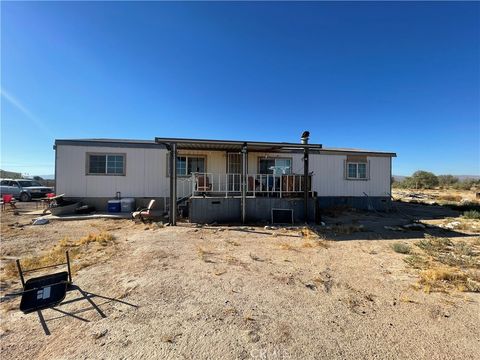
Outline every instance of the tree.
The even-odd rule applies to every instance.
[[[35,176],[34,175],[33,180],[40,181],[45,180],[41,177],[39,176]]]
[[[459,181],[460,180],[456,177],[452,175],[439,175],[438,177],[439,185],[442,187],[450,187],[454,184],[458,183]]]
[[[438,177],[434,174],[430,172],[420,170],[415,172],[409,180],[409,182],[411,182],[412,187],[417,188],[422,188],[429,189],[435,187],[439,185],[439,181]]]

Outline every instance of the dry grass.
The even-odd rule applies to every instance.
[[[233,246],[240,246],[240,243],[236,242],[235,240],[227,239],[226,238],[225,242]]]
[[[448,292],[454,290],[468,292],[480,292],[480,247],[476,240],[469,244],[463,241],[455,242],[447,238],[429,237],[416,243],[419,251],[407,257],[405,261],[412,267],[419,270],[419,278],[418,287],[423,289],[426,293],[433,292]]]
[[[279,243],[279,248],[283,250],[295,251],[299,251],[298,250],[293,244],[283,242],[285,243]]]
[[[208,249],[198,246],[197,249],[197,253],[200,259],[204,262],[211,263],[216,263],[210,257],[215,254],[214,253],[214,252]]]
[[[99,233],[91,233],[86,236],[76,240],[72,240],[67,237],[62,239],[50,250],[38,256],[34,256],[21,259],[21,265],[23,270],[38,268],[66,262],[66,257],[65,252],[69,251],[72,263],[72,272],[75,272],[91,264],[93,259],[92,255],[103,250],[102,248],[114,243],[114,236],[107,232],[101,232]],[[16,277],[18,274],[15,262],[12,261],[5,266],[4,271],[4,275],[8,278]],[[79,261],[74,261],[76,257],[80,257]]]
[[[329,245],[327,242],[320,240],[312,240],[310,241],[305,241],[301,246],[301,247],[306,248],[315,248],[319,247],[327,249],[328,247],[329,249]]]
[[[434,197],[438,200],[453,202],[459,202],[462,200],[462,196],[460,195],[450,194],[446,193],[448,194],[440,194]]]
[[[342,234],[347,235],[358,232],[364,231],[364,227],[363,225],[355,224],[337,224],[332,227],[332,231],[338,234]]]
[[[480,273],[471,271],[465,272],[453,267],[437,267],[424,270],[420,272],[420,278],[419,283],[423,285],[424,291],[428,293],[432,291],[439,292],[447,292],[454,288],[459,291],[480,292]]]

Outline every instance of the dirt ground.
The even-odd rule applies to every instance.
[[[418,284],[420,271],[406,264],[406,255],[394,251],[391,245],[399,241],[414,248],[419,241],[431,237],[449,238],[453,244],[462,243],[472,247],[472,257],[480,254],[480,241],[475,232],[446,229],[436,226],[434,222],[458,218],[459,213],[442,207],[399,203],[393,213],[339,212],[324,217],[325,226],[313,229],[254,226],[198,226],[186,223],[176,227],[136,224],[128,220],[109,220],[54,221],[42,226],[29,225],[33,216],[24,214],[32,204],[22,204],[20,215],[3,212],[1,225],[2,295],[20,290],[20,282],[7,270],[12,260],[47,253],[63,239],[68,243],[94,233],[110,233],[115,240],[104,244],[86,243],[72,259],[77,269],[72,280],[83,292],[76,290],[69,292],[64,303],[53,309],[43,310],[44,328],[37,313],[23,314],[18,310],[19,298],[1,298],[1,357],[7,359],[128,359],[151,358],[174,359],[316,359],[325,358],[348,359],[480,359],[480,293],[465,291],[426,292]],[[384,227],[410,224],[413,220],[432,225],[409,231],[392,231]]]

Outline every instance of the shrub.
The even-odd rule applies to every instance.
[[[397,242],[392,245],[392,248],[395,252],[403,254],[408,254],[411,252],[411,248],[410,245],[402,243]]]
[[[459,179],[456,177],[452,175],[439,175],[438,177],[439,185],[442,187],[449,187],[459,182]]]
[[[480,219],[480,211],[474,210],[469,210],[471,211],[465,211],[462,216],[468,219]]]
[[[442,238],[432,237],[420,241],[416,244],[417,246],[428,253],[431,253],[443,251],[447,249],[448,248],[453,246],[453,244],[450,239],[446,238]]]

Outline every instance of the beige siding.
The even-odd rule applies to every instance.
[[[313,171],[313,190],[317,192],[319,196],[364,196],[364,192],[370,196],[387,196],[390,191],[390,157],[367,157],[370,169],[370,175],[368,180],[346,180],[344,170],[346,155],[324,155],[326,154],[316,155],[310,155],[310,171]]]
[[[226,153],[219,151],[210,151],[188,150],[182,150],[178,151],[178,155],[187,155],[204,156],[207,158],[206,165],[206,172],[214,174],[225,174],[226,170]]]
[[[160,149],[101,147],[57,145],[57,193],[63,193],[71,197],[114,197],[117,191],[121,192],[123,197],[157,197],[168,196],[168,179],[165,175],[166,167],[166,149]],[[86,156],[88,152],[109,153],[126,153],[126,176],[93,175],[86,175]]]
[[[68,196],[75,197],[114,197],[117,191],[121,192],[123,197],[169,197],[169,178],[167,174],[167,149],[156,149],[57,145],[57,193],[64,193]],[[317,192],[319,196],[364,196],[363,191],[370,196],[386,196],[390,190],[390,158],[377,156],[367,157],[370,169],[370,179],[365,181],[361,180],[344,180],[344,166],[347,155],[310,154],[310,170],[313,174],[313,190]],[[87,152],[112,153],[126,153],[126,176],[116,176],[86,175],[86,156]],[[271,157],[292,158],[292,173],[303,174],[303,154],[277,154],[253,152],[248,154],[248,174],[254,174],[258,173],[258,158]],[[179,151],[179,154],[202,155],[207,156],[207,172],[225,177],[227,159],[225,152],[215,151]]]

